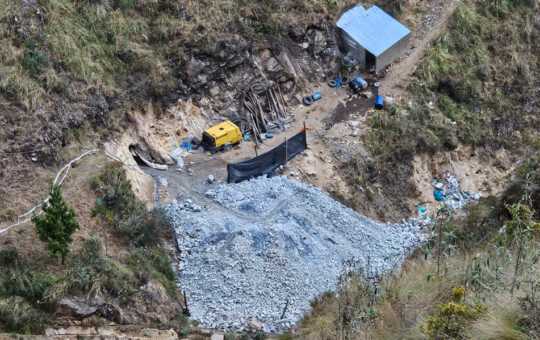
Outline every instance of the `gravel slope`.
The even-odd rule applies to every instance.
[[[205,208],[190,200],[182,203],[175,201],[165,209],[173,219],[178,243],[182,252],[178,273],[181,286],[187,293],[192,317],[204,326],[227,331],[244,331],[254,319],[268,333],[294,326],[301,314],[309,308],[309,301],[325,291],[333,289],[348,260],[356,261],[372,275],[392,268],[401,263],[406,254],[420,245],[419,228],[410,224],[398,225],[385,225],[362,216],[331,198],[322,190],[283,177],[263,178],[232,185],[218,185],[206,194],[214,201]],[[288,296],[290,304],[284,319],[279,320]]]

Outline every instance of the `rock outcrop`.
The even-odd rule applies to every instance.
[[[156,324],[168,325],[170,320],[174,317],[176,313],[182,310],[180,303],[176,300],[170,297],[161,283],[157,281],[149,281],[134,294],[128,297],[126,302],[122,302],[116,298],[98,293],[88,297],[80,293],[66,296],[57,302],[55,312],[59,315],[65,317],[69,320],[87,320],[92,317],[97,317],[102,318],[120,325],[131,325]]]

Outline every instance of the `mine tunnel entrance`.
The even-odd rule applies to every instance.
[[[140,167],[148,167],[148,165],[143,161],[139,155],[139,154],[143,154],[142,150],[141,149],[138,145],[130,145],[129,148],[129,150],[135,161]]]

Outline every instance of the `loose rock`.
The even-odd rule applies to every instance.
[[[204,327],[237,332],[248,326],[254,330],[255,320],[263,331],[274,330],[278,332],[291,326],[309,307],[310,300],[326,291],[334,289],[347,261],[352,261],[370,276],[389,270],[400,264],[408,254],[420,245],[423,235],[410,228],[406,234],[398,224],[385,225],[362,216],[334,200],[318,188],[281,177],[261,178],[232,185],[217,185],[205,195],[213,200],[205,209],[188,202],[172,204],[166,208],[167,214],[172,217],[178,243],[182,250],[181,266],[178,279],[190,302],[190,315]],[[291,297],[288,309],[284,319],[280,319],[287,297]]]

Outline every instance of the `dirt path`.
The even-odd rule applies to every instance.
[[[410,43],[412,50],[399,60],[392,65],[384,80],[381,84],[379,91],[383,96],[396,97],[404,90],[404,83],[407,78],[411,76],[418,66],[432,42],[435,39],[447,28],[447,22],[454,9],[462,0],[439,0],[431,2],[422,17],[420,26],[412,31]]]

